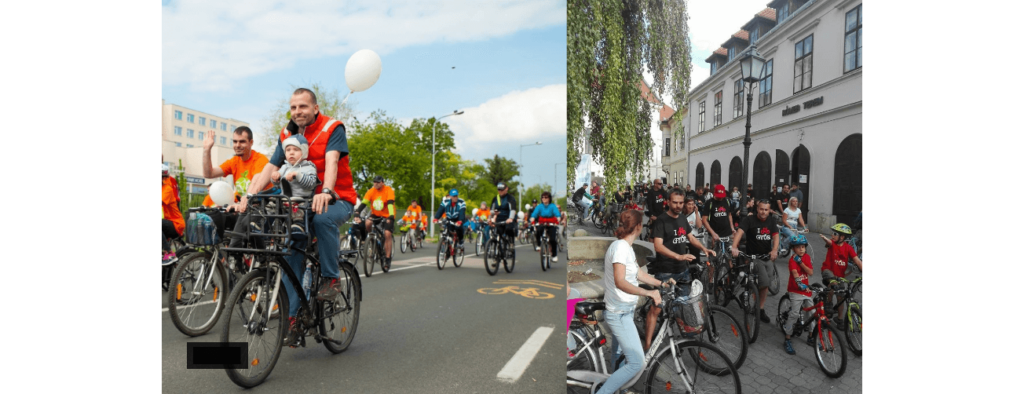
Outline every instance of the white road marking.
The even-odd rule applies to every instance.
[[[554,327],[545,327],[541,326],[535,331],[497,374],[498,380],[510,383],[514,383],[520,378],[537,354],[544,343],[554,330]]]

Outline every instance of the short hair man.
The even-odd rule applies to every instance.
[[[268,162],[268,158],[259,152],[252,150],[253,140],[252,130],[245,126],[240,126],[233,131],[231,139],[234,156],[225,161],[217,168],[212,165],[211,152],[216,140],[216,133],[213,129],[208,131],[203,142],[203,149],[202,170],[204,179],[232,176],[234,181],[234,188],[236,196],[240,196],[244,194],[254,176],[260,173]],[[203,204],[207,206],[215,205],[208,194]],[[268,183],[265,189],[271,189],[272,185]]]
[[[771,264],[777,257],[779,241],[779,230],[774,217],[770,215],[770,203],[766,200],[760,200],[755,203],[756,215],[750,215],[742,218],[739,227],[734,234],[732,242],[732,257],[738,257],[740,240],[746,235],[747,255],[770,255],[768,260],[755,259],[753,264],[760,282],[759,295],[760,320],[765,323],[770,323],[770,319],[764,310],[764,304],[767,297],[768,289],[767,285],[770,281],[766,264]]]

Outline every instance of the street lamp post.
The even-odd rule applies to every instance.
[[[743,143],[744,147],[743,170],[741,186],[741,217],[747,216],[747,178],[749,170],[749,150],[751,143],[750,135],[751,123],[751,113],[753,86],[761,77],[764,69],[765,61],[756,50],[756,45],[751,43],[748,49],[742,56],[740,62],[742,77],[743,81],[748,82],[746,124],[745,137]]]
[[[557,166],[560,164],[566,164],[564,163],[555,163],[554,166],[554,177],[553,181],[552,190],[557,190]]]
[[[436,146],[435,131],[437,123],[442,119],[449,116],[460,115],[464,113],[464,111],[455,110],[453,113],[437,118],[432,126],[432,159],[431,182],[431,187],[430,191],[431,197],[431,211],[430,209],[431,219],[434,216],[436,207],[434,199],[435,177],[435,162]],[[430,227],[429,232],[432,237],[434,234],[434,225],[433,220],[430,220]]]
[[[542,145],[539,141],[533,144],[526,144],[520,146],[520,160],[519,164],[520,170],[519,178],[521,183],[519,186],[518,208],[517,211],[522,212],[522,197],[523,179],[521,174],[523,165],[522,162],[522,151],[523,147],[529,146]]]

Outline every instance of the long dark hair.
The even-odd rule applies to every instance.
[[[614,234],[618,239],[622,239],[633,233],[638,226],[642,225],[642,214],[639,210],[624,210],[620,215],[620,222],[619,227],[615,229]]]

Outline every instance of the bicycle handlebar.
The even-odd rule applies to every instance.
[[[746,257],[751,259],[754,260],[769,260],[770,258],[770,254],[751,255],[746,253],[742,251],[739,251],[739,255],[742,257]]]

